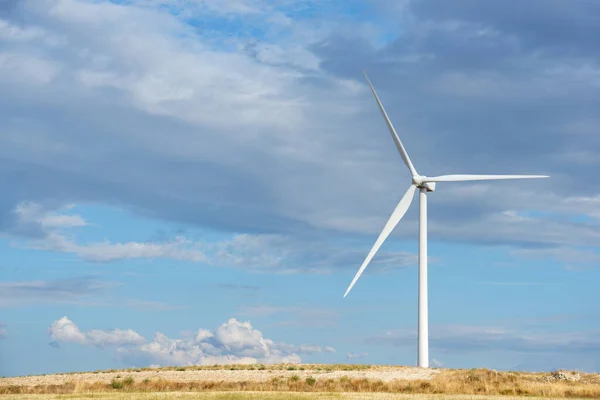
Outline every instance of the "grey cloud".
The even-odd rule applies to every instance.
[[[48,302],[71,303],[80,303],[104,294],[117,285],[116,283],[103,281],[95,278],[85,277],[74,278],[50,281],[38,281],[0,282],[0,307],[13,307],[41,301]]]
[[[31,249],[55,251],[75,254],[85,260],[96,262],[108,262],[118,260],[136,258],[167,258],[197,261],[205,260],[205,256],[191,241],[179,236],[174,239],[164,243],[148,242],[129,242],[121,243],[99,242],[81,245],[64,235],[64,230],[75,227],[86,226],[87,222],[81,217],[77,215],[72,215],[46,210],[38,204],[22,203],[15,208],[15,213],[18,217],[8,232],[17,237],[24,236],[27,240],[23,246]],[[24,231],[37,233],[35,235],[23,234]]]
[[[217,244],[213,258],[215,264],[248,267],[256,267],[266,271],[281,273],[309,272],[316,273],[329,273],[333,270],[359,264],[365,256],[362,251],[340,246],[333,245],[327,242],[311,241],[304,241],[300,238],[278,235],[244,235],[236,235],[233,239]],[[384,272],[389,269],[416,265],[417,259],[416,255],[412,253],[382,251],[374,262],[370,273]]]
[[[117,16],[110,4],[70,3],[54,14],[51,2],[30,3],[28,23],[11,41],[1,87],[5,95],[0,100],[3,140],[0,156],[0,189],[11,197],[0,202],[0,230],[9,223],[12,208],[22,201],[46,203],[97,202],[123,207],[139,214],[233,232],[286,235],[308,244],[328,241],[332,233],[347,237],[378,233],[409,180],[359,70],[366,67],[416,165],[422,173],[546,173],[553,176],[549,182],[505,182],[470,198],[462,194],[478,185],[442,185],[432,197],[432,233],[437,239],[520,245],[524,236],[528,246],[597,242],[597,226],[568,223],[550,218],[520,226],[494,217],[506,210],[554,210],[552,199],[565,199],[585,181],[591,198],[600,182],[588,165],[600,148],[597,136],[580,133],[593,128],[599,97],[594,58],[584,51],[574,53],[554,51],[535,56],[542,45],[528,39],[509,17],[493,16],[473,2],[462,2],[453,10],[436,10],[434,2],[405,2],[396,22],[409,21],[401,36],[382,48],[373,47],[370,34],[352,25],[329,34],[303,23],[286,25],[290,35],[271,35],[269,46],[256,46],[256,57],[204,48],[192,51],[198,43],[212,43],[175,18],[150,7],[143,10],[125,6]],[[415,205],[396,233],[396,237],[415,237]],[[571,15],[594,14],[595,10],[580,2],[568,3]],[[535,7],[522,6],[517,19],[536,22]],[[300,43],[276,42],[275,37],[300,37]],[[369,250],[365,248],[352,256],[352,265]],[[572,46],[587,46],[574,35]],[[469,22],[482,12],[481,25]],[[126,37],[116,48],[110,39]],[[69,46],[61,45],[61,36],[72,40]],[[294,36],[296,28],[312,34]],[[587,129],[579,121],[589,121]]]
[[[542,247],[544,248],[521,249],[511,251],[512,256],[537,259],[550,259],[561,263],[568,269],[572,270],[593,268],[597,266],[600,261],[600,254],[597,253],[594,248],[560,247]]]
[[[74,195],[81,201],[115,202],[135,207],[137,211],[187,222],[194,221],[225,228],[252,231],[260,228],[255,222],[259,220],[264,227],[273,226],[273,217],[268,213],[269,193],[258,178],[230,165],[232,161],[216,155],[226,148],[233,160],[243,158],[247,147],[228,139],[228,132],[205,123],[191,125],[177,119],[125,107],[113,91],[104,92],[100,89],[91,99],[92,103],[80,102],[77,98],[78,81],[70,81],[60,88],[71,95],[53,99],[54,106],[36,103],[32,97],[16,95],[24,88],[14,87],[7,81],[2,110],[11,117],[6,120],[5,130],[7,142],[2,157],[6,163],[4,167],[9,182],[15,182],[20,199],[46,200],[48,193],[53,193],[52,198],[64,201]],[[67,21],[53,21],[35,6],[31,11],[37,13],[45,29],[74,35]],[[77,41],[84,47],[95,46],[100,58],[105,50],[91,35],[78,35]],[[90,6],[73,2],[63,8],[59,16],[68,18]],[[54,98],[53,91],[40,86],[38,96]],[[75,62],[77,57],[66,50],[60,62]],[[110,16],[110,8],[102,4],[98,6],[99,15]],[[154,140],[146,140],[139,132],[155,132]],[[95,117],[105,113],[111,116],[109,124]],[[243,134],[251,134],[258,128],[250,125]],[[129,8],[132,18],[139,16],[135,8]],[[244,202],[234,201],[243,192]],[[155,190],[164,185],[170,186],[169,190]],[[90,129],[91,125],[101,127],[101,131]],[[60,136],[51,126],[60,127]],[[246,226],[249,214],[255,217]],[[166,132],[177,132],[177,138]],[[224,121],[237,121],[225,116]],[[17,63],[19,54],[12,57]],[[225,114],[211,113],[216,116]]]
[[[423,160],[434,168],[474,170],[483,168],[487,171],[535,169],[549,172],[555,177],[560,174],[573,172],[552,158],[557,150],[572,151],[574,146],[585,149],[585,139],[579,138],[576,144],[564,131],[565,123],[580,120],[582,116],[593,116],[589,101],[598,104],[598,86],[588,84],[581,68],[587,60],[574,61],[567,53],[556,54],[550,60],[534,58],[530,49],[522,50],[520,32],[484,32],[480,26],[462,25],[455,27],[451,24],[461,13],[478,16],[484,12],[487,16],[509,15],[512,20],[535,20],[549,8],[503,2],[490,7],[472,0],[450,5],[437,1],[412,1],[404,11],[415,18],[403,35],[381,50],[372,49],[356,57],[346,50],[343,57],[335,57],[335,41],[318,51],[325,60],[323,66],[334,73],[359,79],[358,64],[368,57],[372,60],[366,66],[375,84],[385,96],[384,100],[402,130],[415,158]],[[578,2],[564,3],[573,12],[586,14],[585,5]],[[570,32],[578,29],[577,20],[565,18],[571,25]],[[408,56],[415,58],[410,62],[401,62]],[[423,23],[435,17],[435,24]],[[407,18],[402,15],[397,15],[399,21]],[[495,12],[495,8],[503,9],[504,13]],[[418,138],[412,136],[414,131],[419,132]]]
[[[584,354],[589,352],[600,353],[600,332],[595,331],[579,332],[555,333],[525,332],[521,330],[508,329],[499,327],[457,326],[440,326],[430,328],[430,345],[433,350],[444,352],[465,353],[487,351],[507,351],[523,353],[551,353]],[[401,331],[399,332],[390,332],[367,339],[366,343],[375,344],[388,344],[398,346],[413,346],[416,342],[416,333],[412,331]]]
[[[130,299],[115,301],[107,297],[110,291],[121,284],[120,283],[101,280],[96,277],[83,277],[53,280],[6,282],[0,282],[0,307],[17,307],[40,302],[51,303],[74,304],[86,306],[105,307],[123,307],[142,310],[164,311],[182,308],[184,307],[166,304],[162,302],[136,299]]]
[[[21,0],[0,0],[0,16],[3,17],[8,17],[14,14],[18,9],[20,5],[22,5],[23,1]]]
[[[379,50],[363,41],[340,37],[323,42],[313,50],[322,58],[321,66],[333,74],[361,81],[360,67],[366,68],[409,152],[419,172],[430,175],[441,173],[503,173],[545,173],[552,176],[550,180],[537,182],[493,183],[485,195],[461,196],[460,192],[480,185],[458,184],[439,185],[438,193],[432,194],[432,221],[440,230],[431,233],[446,240],[501,242],[516,245],[526,236],[538,243],[576,243],[597,244],[598,224],[565,223],[555,216],[543,217],[532,223],[512,228],[489,217],[491,213],[509,209],[533,210],[555,210],[561,205],[563,214],[590,213],[591,207],[567,210],[563,201],[585,181],[590,196],[596,195],[600,181],[588,162],[582,163],[578,155],[584,153],[590,161],[600,149],[597,135],[580,134],[582,122],[595,121],[595,112],[600,100],[595,53],[584,51],[599,25],[590,22],[600,17],[599,8],[588,2],[563,2],[515,4],[504,2],[490,6],[473,1],[465,1],[450,5],[439,1],[416,1],[407,2],[394,16],[403,27],[402,35]],[[548,14],[565,26],[556,30],[569,31],[571,52],[558,45],[550,52],[542,52],[553,42],[536,43],[520,28],[537,29],[536,23],[542,24]],[[373,103],[369,106],[373,117],[366,117],[386,136],[385,127]],[[587,18],[579,32],[579,16]],[[544,29],[540,28],[540,38],[546,38]],[[354,42],[358,44],[356,52],[352,51]],[[398,163],[399,174],[405,168]],[[460,229],[464,224],[472,225],[467,229]],[[526,246],[536,245],[529,240]]]
[[[594,37],[600,35],[597,19],[600,14],[600,5],[594,1],[580,0],[569,1],[555,0],[550,1],[538,0],[523,2],[512,0],[496,3],[487,4],[473,0],[463,0],[450,4],[441,0],[418,0],[411,3],[410,11],[420,19],[437,23],[449,21],[454,21],[471,24],[483,29],[494,29],[502,33],[518,36],[521,51],[546,50],[547,55],[591,56],[598,57]]]
[[[14,225],[8,230],[13,236],[26,238],[17,245],[30,249],[45,250],[74,254],[84,260],[103,263],[126,259],[143,258],[166,258],[196,262],[201,262],[213,265],[244,268],[285,274],[302,272],[321,273],[330,273],[334,270],[356,264],[364,257],[363,253],[345,246],[335,246],[327,242],[304,240],[282,235],[239,234],[221,241],[207,242],[202,239],[194,240],[181,236],[162,242],[154,240],[140,242],[134,241],[113,243],[108,241],[79,244],[74,238],[67,236],[66,230],[90,224],[80,216],[46,209],[35,203],[22,203],[15,208],[15,213],[18,217]],[[376,259],[369,273],[384,272],[393,268],[416,265],[416,255],[411,253],[383,251]],[[36,235],[23,234],[24,226]]]

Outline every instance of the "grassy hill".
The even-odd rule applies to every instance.
[[[600,375],[563,371],[549,373],[503,372],[485,369],[462,370],[438,369],[422,369],[411,367],[356,365],[301,365],[280,364],[276,365],[225,365],[131,369],[7,378],[0,378],[0,395],[21,395],[14,398],[37,398],[31,396],[47,394],[74,395],[68,398],[89,398],[89,393],[95,393],[94,398],[129,399],[163,398],[234,399],[305,399],[338,398],[342,396],[352,398],[405,398],[410,395],[414,398],[451,399],[463,399],[473,395],[498,396],[535,396],[545,398],[600,398]],[[165,394],[161,397],[146,397],[151,394]]]

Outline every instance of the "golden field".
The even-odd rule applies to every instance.
[[[358,399],[464,399],[532,397],[545,398],[600,398],[600,375],[561,371],[550,373],[504,372],[485,369],[461,370],[439,369],[423,369],[407,367],[357,365],[235,365],[117,370],[8,378],[0,378],[0,393],[6,399],[131,399],[138,400],[176,398],[185,399],[215,399],[223,400],[264,399],[268,400],[291,399],[335,399],[339,398]]]

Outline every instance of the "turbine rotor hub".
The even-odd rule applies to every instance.
[[[425,176],[417,175],[416,175],[412,177],[412,183],[419,187],[423,185],[426,178]]]
[[[423,188],[425,189],[429,192],[431,192],[435,191],[435,187],[436,183],[434,182],[426,182],[427,176],[416,175],[412,177],[412,183],[419,188]]]

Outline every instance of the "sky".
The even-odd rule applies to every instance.
[[[548,180],[439,183],[429,198],[429,287],[430,363],[435,367],[546,371],[561,368],[600,372],[600,315],[597,298],[600,258],[600,53],[595,38],[600,37],[600,3],[589,0],[478,1],[414,0],[0,0],[0,376],[166,365],[293,362],[417,365],[417,200],[346,298],[342,296],[392,211],[410,184],[410,175],[396,149],[361,71],[366,69],[418,172],[430,176],[457,173],[550,175]]]

